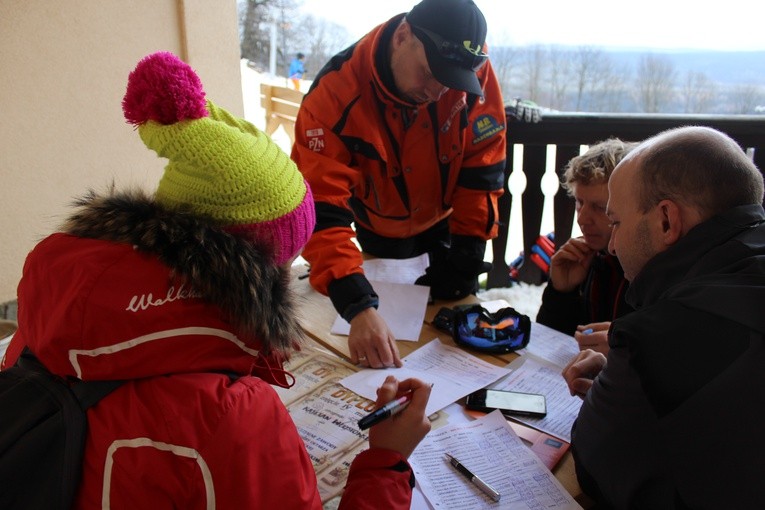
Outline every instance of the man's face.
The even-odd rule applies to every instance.
[[[612,230],[608,248],[609,252],[617,256],[624,270],[625,278],[630,281],[634,279],[648,261],[660,251],[655,240],[654,229],[657,224],[657,212],[656,207],[645,213],[641,212],[638,207],[638,195],[637,174],[639,158],[630,158],[619,164],[612,174],[608,184],[609,195],[607,209],[607,215],[612,225]]]
[[[423,44],[419,40],[411,31],[408,25],[404,24],[398,28],[394,38],[391,56],[391,66],[394,82],[399,92],[403,95],[402,99],[415,104],[434,102],[438,100],[448,89],[436,80],[433,76],[427,61]]]
[[[573,183],[571,191],[575,200],[577,215],[577,221],[586,243],[593,250],[598,251],[605,250],[608,246],[611,234],[610,220],[606,214],[606,208],[609,195],[607,182],[586,184],[580,183]]]

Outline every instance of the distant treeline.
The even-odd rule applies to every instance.
[[[533,100],[543,107],[561,111],[632,113],[756,114],[765,108],[765,52],[660,51],[654,50],[610,50],[594,47],[533,46],[521,47],[504,47],[498,44],[490,48],[490,56],[507,102],[516,97]],[[332,55],[353,42],[344,27],[301,13],[302,0],[237,0],[239,8],[241,55],[262,70],[269,70],[272,45],[276,54],[276,74],[284,76],[288,65],[297,52],[305,53],[306,79],[312,79]]]
[[[759,114],[765,102],[765,52],[660,51],[654,50],[608,50],[591,47],[538,46],[521,47],[495,47],[490,50],[491,59],[501,83],[507,100],[517,96],[535,101],[542,106],[561,111],[647,113]]]

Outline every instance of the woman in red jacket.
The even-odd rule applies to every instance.
[[[289,287],[289,267],[312,232],[315,221],[311,191],[292,162],[265,134],[205,99],[198,76],[171,53],[155,53],[142,60],[130,77],[122,108],[146,145],[169,161],[154,197],[140,192],[111,192],[83,197],[62,230],[41,241],[28,256],[19,288],[19,328],[8,350],[5,366],[12,364],[26,344],[54,374],[86,380],[118,379],[128,381],[88,411],[89,428],[81,483],[75,504],[76,509],[115,508],[321,508],[314,470],[291,418],[271,385],[290,386],[283,362],[302,337]],[[369,430],[370,448],[359,455],[352,465],[342,506],[349,508],[409,508],[413,476],[406,459],[430,428],[424,412],[430,389],[417,380],[398,382],[390,377],[378,392],[380,404],[411,391],[411,403],[401,414]]]

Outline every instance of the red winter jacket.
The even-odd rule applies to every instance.
[[[289,414],[270,384],[287,385],[279,353],[301,336],[284,271],[268,265],[257,248],[216,229],[200,226],[201,237],[173,235],[188,227],[189,217],[178,218],[141,197],[92,198],[67,225],[67,233],[55,233],[38,244],[27,258],[19,288],[19,327],[6,354],[5,366],[11,365],[26,344],[53,373],[89,380],[118,379],[129,380],[88,411],[89,428],[81,484],[75,505],[77,509],[162,508],[204,509],[250,508],[321,509],[314,469]],[[382,502],[384,508],[409,508],[411,471],[402,455],[386,450],[368,450],[359,455],[352,466],[342,507],[364,509],[368,501]],[[242,260],[254,270],[236,266]],[[266,343],[273,352],[265,355]]]
[[[393,238],[408,238],[419,234],[448,217],[450,233],[487,240],[497,235],[497,199],[502,193],[505,162],[505,113],[500,89],[490,62],[477,73],[484,89],[484,98],[449,89],[436,103],[419,105],[404,103],[387,88],[382,77],[388,72],[387,45],[393,31],[402,19],[402,14],[377,27],[354,45],[336,56],[322,69],[302,103],[297,119],[292,157],[311,186],[317,209],[317,227],[302,255],[311,265],[310,282],[318,291],[327,294],[329,284],[334,280],[361,273],[362,255],[353,241],[353,222],[381,236]]]

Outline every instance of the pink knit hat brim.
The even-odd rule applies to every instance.
[[[310,187],[306,181],[306,193],[300,205],[292,211],[274,220],[250,224],[234,225],[223,227],[226,231],[265,246],[272,250],[275,263],[281,265],[289,261],[300,253],[312,234],[316,223],[314,203]]]

